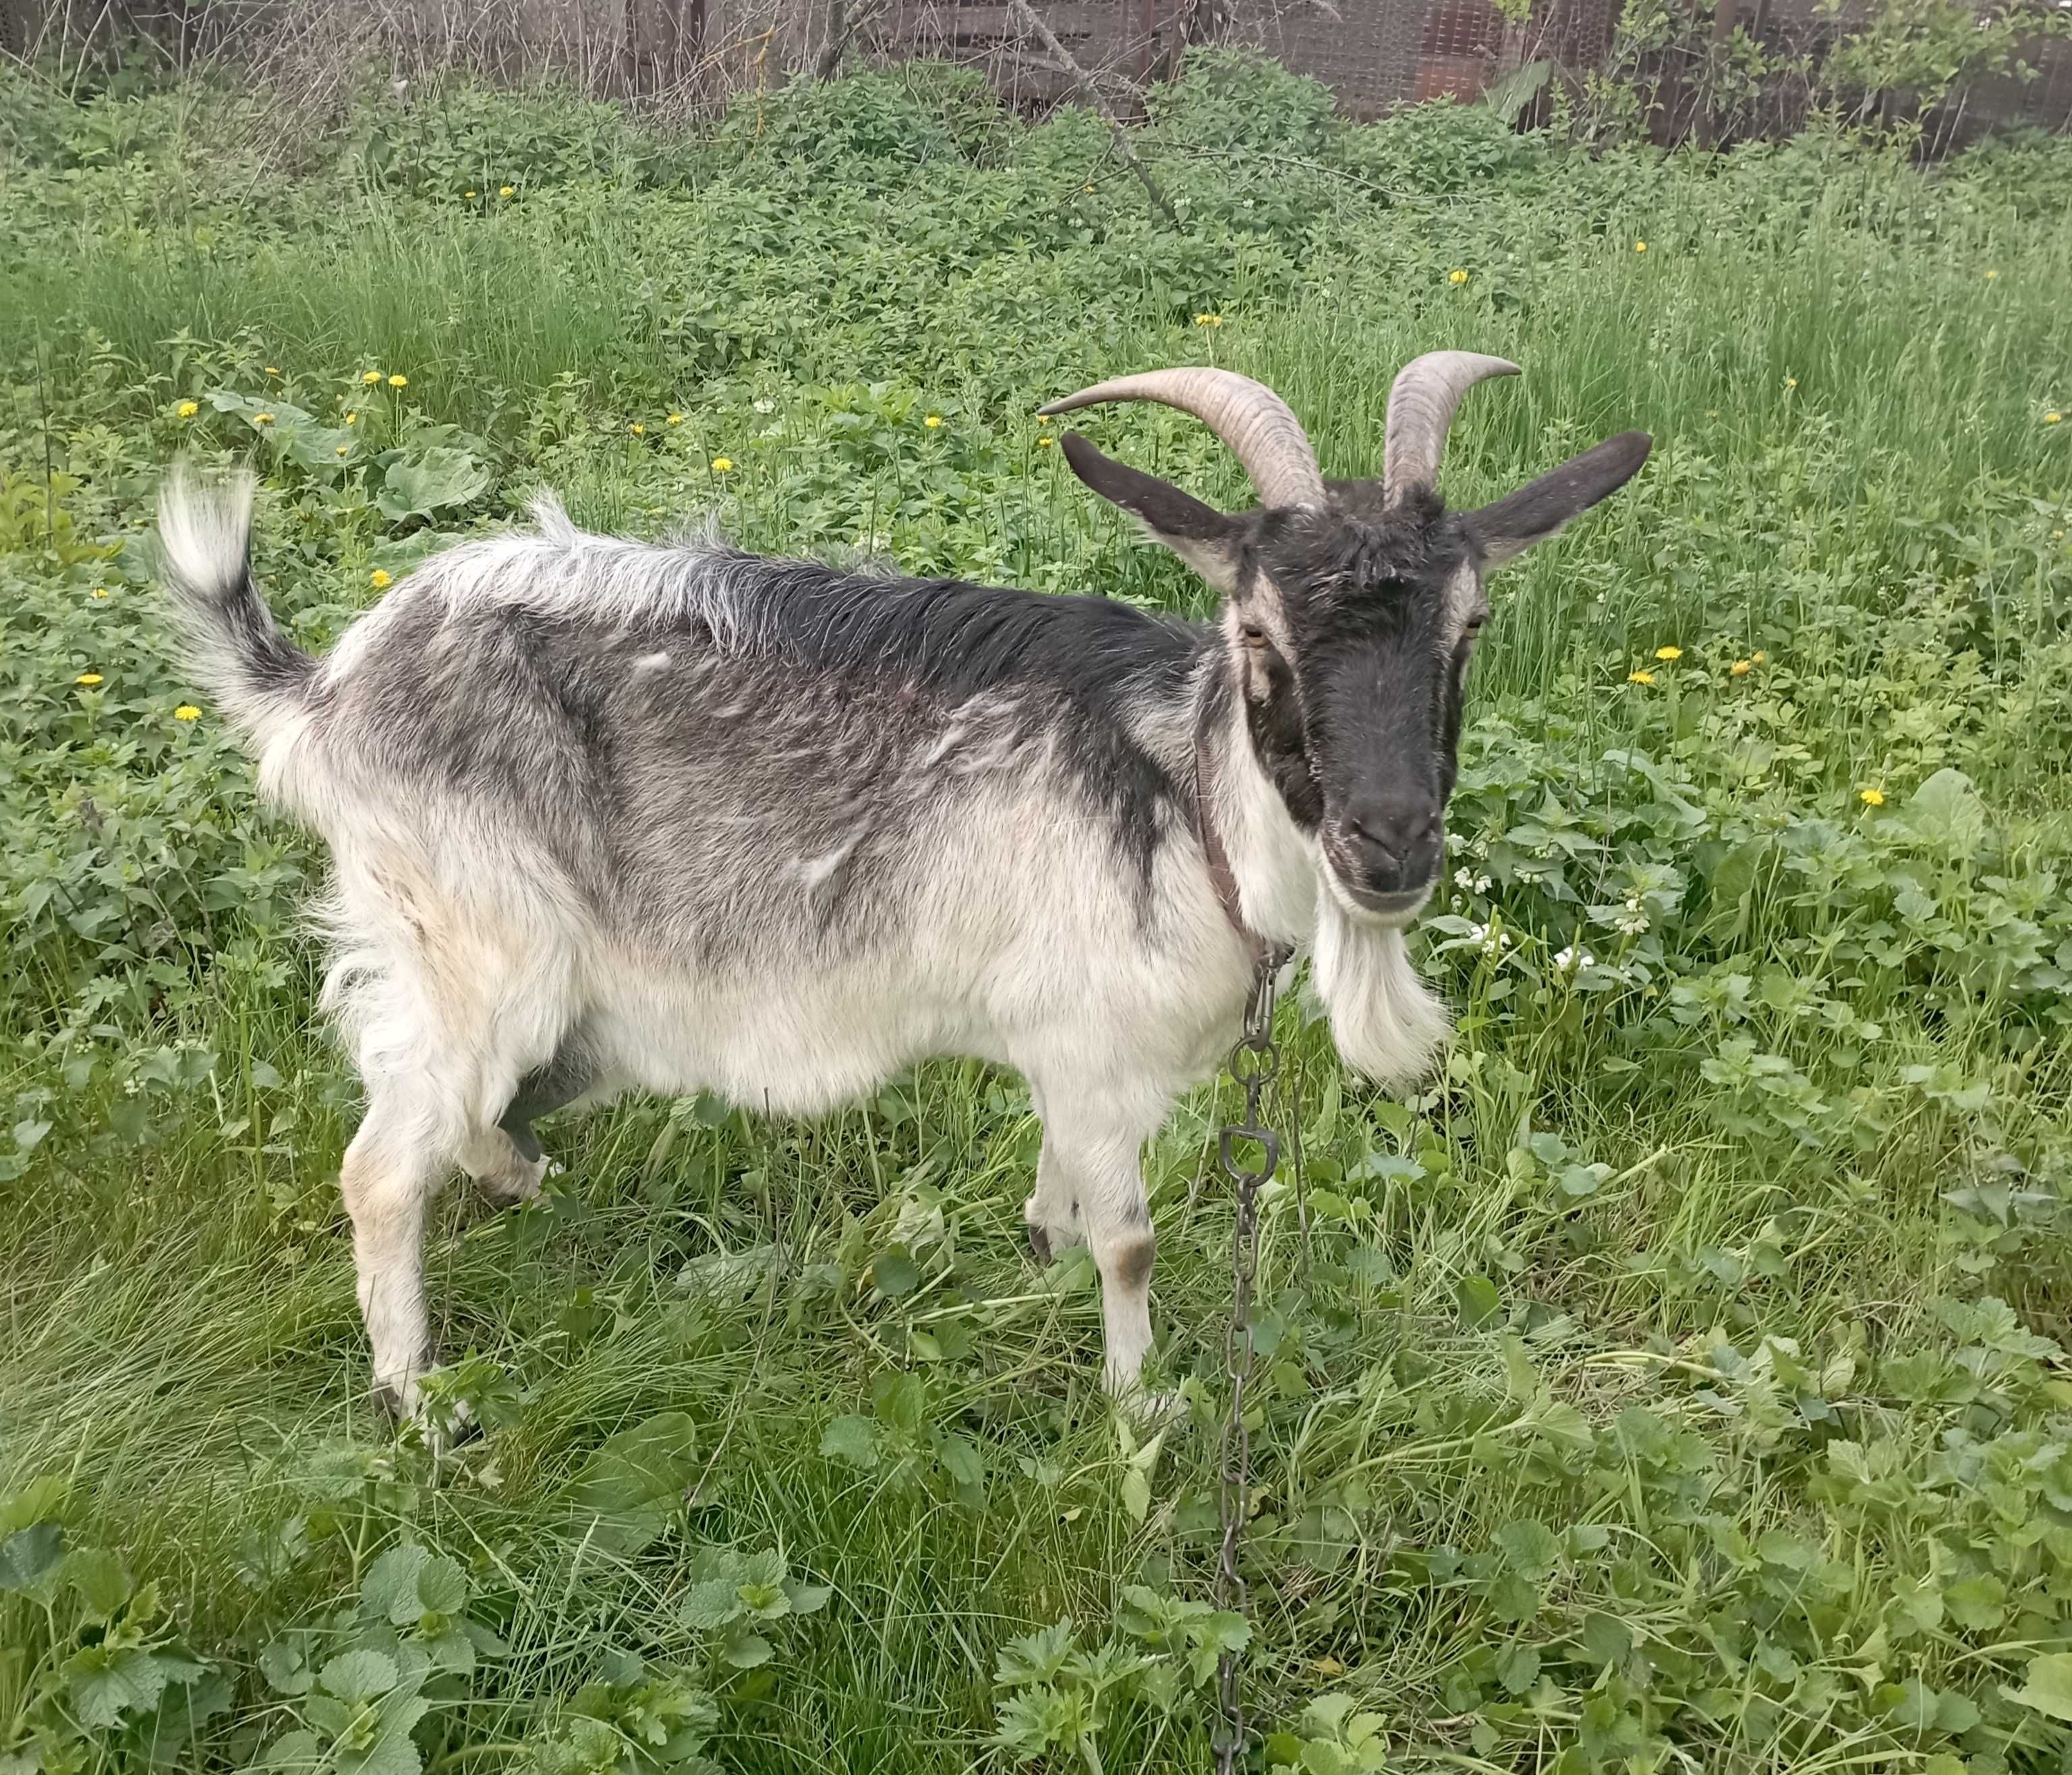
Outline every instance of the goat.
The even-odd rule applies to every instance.
[[[1452,513],[1435,488],[1445,434],[1466,388],[1515,365],[1451,351],[1414,360],[1392,388],[1381,481],[1326,482],[1296,416],[1264,385],[1215,368],[1169,369],[1100,383],[1043,410],[1153,400],[1198,417],[1234,451],[1259,494],[1258,508],[1231,516],[1067,435],[1069,466],[1223,594],[1219,621],[1192,624],[1098,599],[839,572],[700,541],[662,546],[582,533],[543,495],[532,532],[471,541],[429,559],[316,659],[285,639],[252,579],[249,479],[207,487],[175,466],[160,500],[166,578],[198,676],[255,753],[259,791],[324,837],[335,865],[322,916],[332,948],[323,998],[364,1082],[366,1110],[341,1165],[376,1395],[407,1415],[432,1361],[421,1249],[426,1206],[454,1165],[506,1199],[534,1195],[545,1166],[533,1119],[627,1091],[709,1092],[786,1114],[824,1112],[924,1057],[952,1053],[1019,1069],[1044,1132],[1025,1222],[1039,1256],[1083,1241],[1101,1276],[1108,1387],[1129,1395],[1149,1346],[1153,1235],[1140,1149],[1231,1042],[1264,955],[1305,944],[1342,1059],[1381,1083],[1414,1081],[1446,1037],[1446,1017],[1409,961],[1404,934],[1438,879],[1470,655],[1487,614],[1484,575],[1624,484],[1649,452],[1644,433],[1614,437],[1490,506]]]

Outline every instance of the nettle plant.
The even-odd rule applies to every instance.
[[[189,1652],[156,1585],[137,1585],[121,1556],[101,1547],[70,1544],[63,1518],[66,1494],[64,1481],[48,1478],[0,1502],[0,1770],[6,1775],[63,1775],[108,1762],[142,1767],[169,1765],[185,1753],[201,1728],[230,1707],[232,1688],[217,1664]]]

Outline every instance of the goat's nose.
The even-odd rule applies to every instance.
[[[1410,890],[1421,885],[1437,871],[1441,815],[1437,806],[1425,800],[1374,798],[1349,806],[1344,820],[1345,831],[1374,885],[1379,888]]]

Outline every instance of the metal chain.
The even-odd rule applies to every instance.
[[[1261,959],[1248,1000],[1243,1034],[1231,1054],[1227,1070],[1246,1094],[1244,1122],[1224,1125],[1219,1136],[1219,1167],[1236,1188],[1232,1251],[1232,1313],[1226,1333],[1225,1363],[1231,1393],[1219,1453],[1220,1544],[1215,1594],[1218,1608],[1245,1613],[1247,1590],[1239,1565],[1239,1546],[1248,1513],[1249,1432],[1244,1420],[1247,1390],[1254,1356],[1251,1307],[1258,1253],[1257,1191],[1273,1176],[1279,1156],[1279,1138],[1268,1124],[1261,1099],[1279,1072],[1280,1054],[1272,1037],[1277,969],[1285,957],[1271,954]],[[1217,1666],[1219,1723],[1213,1738],[1218,1775],[1235,1775],[1246,1740],[1245,1719],[1239,1693],[1236,1654],[1226,1650]],[[1240,1141],[1256,1144],[1261,1157],[1254,1169],[1241,1164],[1236,1148]]]

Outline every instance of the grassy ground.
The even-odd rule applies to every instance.
[[[1712,162],[1576,159],[1454,112],[1353,129],[1291,83],[1207,65],[1144,138],[1187,224],[1164,228],[1084,117],[1026,127],[931,69],[780,97],[676,143],[565,99],[383,101],[303,138],[259,102],[192,87],[56,101],[10,84],[0,187],[0,818],[6,821],[0,1245],[0,1769],[279,1765],[368,1775],[469,1768],[898,1769],[1203,1767],[1208,1658],[1237,1629],[1207,1610],[1230,1202],[1202,1160],[1223,1101],[1198,1092],[1147,1157],[1159,1238],[1157,1363],[1190,1414],[1147,1445],[1099,1397],[1096,1284],[1077,1259],[1036,1272],[1018,1226],[1037,1132],[1018,1080],[945,1062],[822,1124],[774,1125],[712,1103],[633,1103],[548,1134],[569,1171],[549,1200],[497,1217],[452,1196],[430,1250],[442,1346],[489,1433],[441,1463],[372,1411],[334,1174],[356,1099],[312,1017],[313,961],[294,913],[321,859],[252,805],[249,770],[168,659],[145,542],[156,474],[177,451],[259,463],[269,595],[319,646],[421,554],[557,486],[581,522],[655,533],[709,509],[753,547],[888,552],[907,567],[1202,609],[1202,590],[1078,488],[1031,414],[1038,400],[1128,367],[1214,360],[1281,388],[1335,475],[1376,470],[1388,381],[1405,357],[1441,345],[1503,352],[1528,373],[1473,397],[1448,464],[1456,499],[1485,498],[1614,429],[1650,429],[1657,454],[1634,487],[1503,583],[1471,701],[1448,895],[1420,946],[1460,1017],[1445,1078],[1405,1104],[1346,1080],[1305,999],[1289,1004],[1313,1238],[1282,1188],[1268,1206],[1247,1687],[1269,1762],[1309,1769],[2054,1770],[2072,1756],[2072,1377],[2066,1374],[2072,811],[2065,739],[2072,575],[2072,148],[1990,150],[1931,174],[1812,140]],[[1130,410],[1092,420],[1104,445],[1234,505],[1235,468],[1177,415]]]

